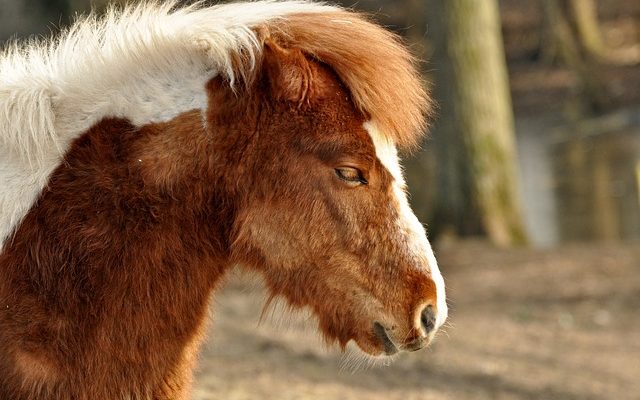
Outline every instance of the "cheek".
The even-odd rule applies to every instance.
[[[240,220],[237,238],[234,242],[240,253],[248,251],[242,249],[251,249],[253,253],[258,252],[262,261],[273,267],[282,267],[290,269],[316,261],[333,246],[334,227],[330,220],[326,207],[318,199],[308,195],[300,194],[289,200],[280,199],[272,204],[265,203],[251,207]]]

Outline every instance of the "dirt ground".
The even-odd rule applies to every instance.
[[[257,280],[234,273],[212,303],[213,322],[202,352],[193,397],[200,400],[281,399],[434,399],[582,399],[640,399],[640,242],[621,245],[574,245],[555,250],[497,250],[480,243],[466,242],[439,246],[437,255],[447,282],[450,307],[450,324],[429,349],[397,356],[390,363],[379,361],[374,365],[357,357],[354,349],[346,357],[336,349],[324,346],[315,331],[315,319],[304,315],[291,316],[277,309],[258,324],[265,292]]]

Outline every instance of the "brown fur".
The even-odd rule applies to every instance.
[[[182,399],[187,398],[195,350],[200,341],[210,294],[227,270],[237,264],[261,273],[273,294],[285,296],[293,306],[310,307],[318,317],[320,329],[329,342],[355,340],[363,350],[378,355],[384,347],[371,328],[374,321],[384,322],[399,340],[411,343],[421,336],[414,326],[416,310],[425,303],[436,304],[436,293],[426,258],[412,252],[394,222],[398,217],[391,190],[392,177],[376,157],[372,142],[361,124],[371,115],[383,122],[401,142],[411,144],[424,106],[424,94],[410,81],[408,99],[400,100],[395,74],[413,74],[408,57],[396,52],[397,42],[388,35],[378,52],[380,28],[348,38],[355,48],[340,50],[334,40],[343,40],[350,30],[333,32],[331,20],[300,15],[269,33],[260,70],[245,92],[235,93],[219,77],[208,83],[209,103],[205,129],[199,112],[186,113],[169,122],[137,128],[122,119],[104,119],[75,142],[39,199],[0,256],[0,400]],[[369,184],[351,188],[335,176],[334,168],[345,165],[359,167]],[[381,88],[353,83],[370,72]],[[311,47],[308,42],[322,30],[322,43]],[[370,25],[345,13],[362,30]],[[383,56],[399,58],[397,67]],[[374,35],[367,46],[362,45],[368,33]]]
[[[275,40],[297,49],[310,56],[329,65],[347,86],[358,109],[370,118],[376,120],[382,130],[402,148],[411,150],[417,146],[425,131],[427,118],[430,114],[432,105],[415,59],[403,44],[401,38],[371,22],[361,14],[343,10],[330,13],[293,14],[282,19],[257,28],[260,35],[266,41]],[[242,71],[241,75],[250,76],[250,72]]]

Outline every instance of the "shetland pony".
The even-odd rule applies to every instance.
[[[311,309],[326,340],[344,346],[352,340],[365,352],[376,356],[416,350],[428,344],[447,316],[444,285],[424,230],[409,207],[396,151],[417,145],[430,104],[410,54],[395,36],[355,13],[337,7],[298,1],[270,1],[207,7],[145,4],[82,19],[56,40],[9,45],[0,57],[0,400],[187,399],[193,364],[203,333],[210,295],[227,270],[237,266],[262,274],[272,296],[283,296],[291,305]]]

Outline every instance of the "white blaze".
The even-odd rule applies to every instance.
[[[394,178],[393,190],[398,205],[399,219],[398,223],[402,231],[407,235],[412,251],[425,255],[429,265],[431,276],[436,286],[437,306],[437,315],[436,326],[440,327],[446,319],[448,314],[444,281],[437,264],[435,257],[423,226],[415,215],[410,206],[405,191],[405,183],[402,169],[395,144],[386,136],[379,132],[376,126],[371,120],[363,124],[372,139],[376,152],[376,156],[382,164]]]

